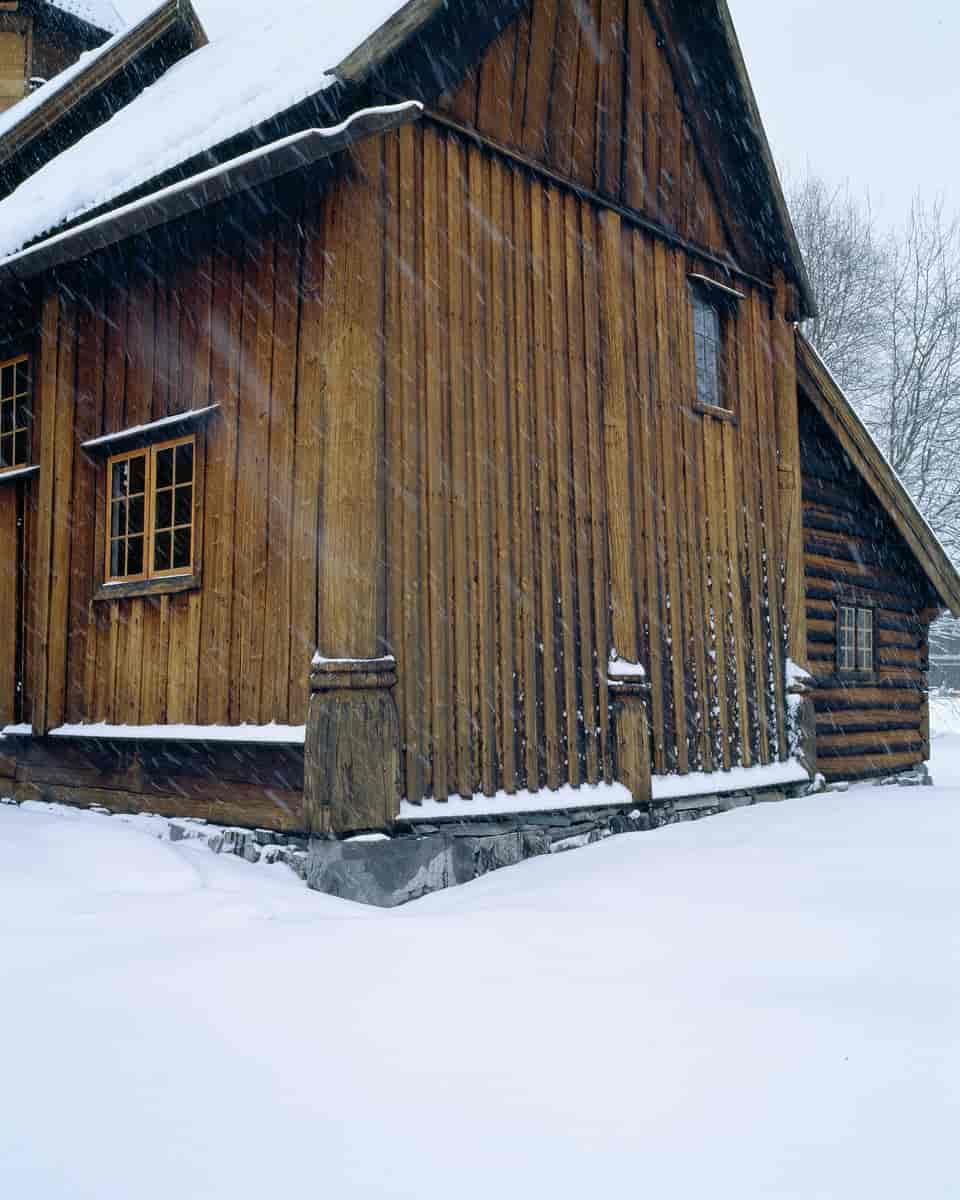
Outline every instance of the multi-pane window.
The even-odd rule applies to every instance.
[[[698,292],[694,292],[692,299],[693,305],[697,399],[699,403],[717,408],[722,407],[720,368],[721,358],[721,324],[719,310]]]
[[[0,364],[0,471],[21,467],[29,465],[30,457],[31,388],[29,357],[24,355]]]
[[[874,614],[872,609],[847,605],[839,607],[838,622],[838,666],[841,671],[864,673],[872,672],[874,668]]]
[[[107,582],[128,582],[190,574],[193,568],[194,540],[195,439],[190,437],[113,456],[108,460],[108,493],[110,509],[107,524]]]

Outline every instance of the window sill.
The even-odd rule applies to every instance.
[[[737,415],[731,410],[697,401],[693,405],[693,410],[702,415],[707,415],[719,420],[728,422],[737,425]]]
[[[136,597],[143,597],[176,594],[199,589],[201,585],[201,574],[164,577],[130,582],[104,583],[93,596],[94,601],[108,601]]]
[[[39,465],[25,466],[0,470],[0,484],[18,482],[30,478],[39,474],[40,469]]]

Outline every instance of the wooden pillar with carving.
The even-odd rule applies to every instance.
[[[316,835],[380,828],[394,820],[400,811],[399,726],[392,690],[396,683],[396,662],[384,656],[386,631],[386,533],[384,439],[385,416],[383,319],[384,206],[380,140],[372,139],[352,151],[349,179],[333,184],[325,195],[323,297],[323,369],[319,392],[322,466],[319,517],[318,648],[311,671],[305,750],[305,808],[308,831]]]

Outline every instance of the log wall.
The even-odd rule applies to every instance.
[[[908,548],[809,402],[800,397],[801,449],[803,468],[803,519],[809,667],[816,680],[818,769],[829,779],[850,779],[885,774],[921,763],[929,757],[929,721],[927,696],[928,642],[928,611],[938,603]],[[876,671],[866,680],[837,673],[837,609],[840,602],[857,603],[858,597],[875,609]]]

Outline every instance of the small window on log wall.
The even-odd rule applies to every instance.
[[[0,363],[0,472],[30,465],[31,387],[29,357],[25,355]]]
[[[195,472],[195,438],[188,437],[113,456],[108,461],[107,582],[132,582],[191,574],[193,568]]]
[[[841,672],[862,673],[871,673],[874,669],[874,615],[872,609],[852,606],[840,606],[838,614],[838,667]]]

